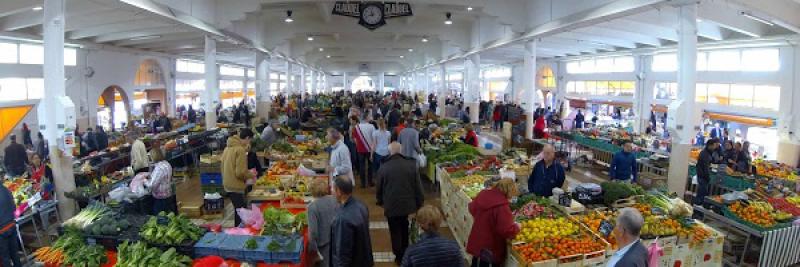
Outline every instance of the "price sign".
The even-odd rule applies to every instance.
[[[602,220],[598,230],[599,234],[600,232],[604,237],[608,238],[613,231],[614,227],[608,220]]]

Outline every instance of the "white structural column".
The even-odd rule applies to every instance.
[[[285,90],[287,95],[291,95],[295,93],[294,89],[293,76],[293,72],[292,70],[293,64],[289,61],[287,59],[286,64],[286,90]]]
[[[301,95],[306,93],[308,89],[308,84],[306,79],[307,75],[306,76],[307,70],[306,72],[306,67],[302,66],[300,66],[300,85],[299,83],[300,93]]]
[[[446,95],[448,90],[447,85],[447,75],[446,64],[441,64],[440,71],[440,84],[439,91],[437,94],[438,109],[437,110],[437,116],[441,117],[445,117],[445,106],[444,104],[446,99]]]
[[[465,90],[464,96],[463,96],[466,106],[470,108],[470,121],[473,123],[479,123],[479,113],[480,83],[480,55],[474,54],[468,57],[465,61],[466,77],[468,86]]]
[[[640,133],[644,132],[649,123],[651,107],[654,96],[654,91],[651,84],[643,82],[647,77],[642,76],[647,73],[644,69],[645,64],[643,56],[635,56],[635,64],[636,68],[634,73],[641,74],[636,84],[636,89],[633,100],[633,107],[635,114],[633,125],[633,131],[636,133]],[[648,63],[647,66],[651,66]]]
[[[313,95],[314,95],[318,94],[318,88],[317,90],[318,80],[317,82],[318,76],[318,72],[316,71],[311,71],[311,88],[310,88]]]
[[[424,88],[426,97],[432,93],[433,91],[431,88],[431,83],[432,77],[430,73],[430,68],[426,68],[422,71],[424,71]],[[443,108],[443,103],[437,103],[437,108]]]
[[[205,90],[204,94],[205,98],[205,123],[207,129],[216,128],[217,116],[215,112],[218,104],[220,95],[219,91],[218,68],[216,64],[216,44],[215,40],[208,36],[205,36]]]
[[[344,72],[343,75],[343,87],[342,87],[344,91],[348,92],[352,91],[350,89],[350,85],[348,80],[348,76],[346,72]]]
[[[693,3],[681,6],[679,12],[678,70],[677,77],[679,96],[679,100],[682,100],[682,105],[675,110],[670,110],[669,116],[674,116],[675,121],[671,154],[668,175],[668,190],[683,195],[688,177],[689,154],[691,147],[691,139],[695,130],[696,121],[695,100],[696,86],[697,26],[696,22],[697,14],[697,5]]]
[[[520,103],[524,110],[526,116],[525,139],[533,139],[534,112],[541,101],[536,91],[537,91],[535,80],[536,66],[536,61],[537,57],[536,52],[536,40],[533,40],[526,43],[523,59],[523,65],[521,77],[523,93],[523,98]]]
[[[383,72],[379,72],[378,77],[378,92],[382,93],[381,94],[385,93],[385,73]]]
[[[270,65],[270,56],[260,53],[256,53],[256,60],[255,64],[256,68],[255,78],[256,102],[256,111],[257,117],[266,119],[269,118],[269,113],[271,106],[272,98],[271,100]]]
[[[66,101],[72,102],[65,95],[65,79],[63,47],[64,43],[65,9],[65,0],[44,0],[44,16],[43,29],[44,51],[43,73],[45,88],[45,95],[39,108],[38,117],[41,129],[49,145],[49,153],[57,197],[60,201],[58,203],[61,218],[69,218],[75,214],[75,201],[66,201],[64,193],[75,190],[75,184],[71,153],[64,152],[60,149],[68,149],[60,145],[64,132],[69,131],[76,126],[74,120],[75,114],[66,114],[62,104]],[[72,120],[68,119],[70,115]]]

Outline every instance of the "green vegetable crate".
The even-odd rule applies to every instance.
[[[271,251],[271,259],[268,263],[278,263],[291,262],[296,263],[300,262],[300,257],[302,253],[303,245],[303,240],[301,236],[294,235],[289,237],[292,241],[288,242],[288,247],[284,247],[276,251]]]
[[[194,255],[197,257],[212,256],[221,255],[219,248],[227,235],[222,233],[207,232],[194,246]]]
[[[220,244],[219,249],[219,255],[224,256],[224,258],[229,258],[238,260],[242,261],[246,261],[245,254],[245,250],[244,246],[246,241],[251,238],[251,236],[235,235],[227,235],[224,239]]]
[[[267,237],[259,236],[254,236],[247,239],[252,238],[256,240],[257,246],[255,249],[248,249],[243,247],[244,252],[243,253],[244,259],[249,262],[270,262],[271,260],[272,253],[268,251],[267,247],[271,240]]]

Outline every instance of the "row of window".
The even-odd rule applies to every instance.
[[[775,48],[754,48],[750,49],[732,49],[702,52],[698,52],[696,65],[697,71],[744,71],[759,72],[778,71],[780,67],[779,49]],[[653,62],[651,68],[653,72],[675,72],[678,68],[678,59],[675,53],[653,55]]]
[[[205,90],[205,79],[196,79],[192,80],[184,79],[176,79],[176,92],[196,92]],[[220,84],[219,86],[221,90],[240,90],[243,88],[244,82],[240,80],[220,80]],[[285,84],[285,81],[281,81],[276,79],[271,82],[271,88],[278,88],[277,85],[280,84]],[[251,89],[255,88],[255,81],[247,81],[247,88]]]
[[[176,68],[177,72],[194,73],[205,73],[205,65],[203,62],[190,60],[178,59],[176,62]],[[224,65],[219,66],[219,74],[225,76],[233,76],[244,77],[246,72],[248,77],[255,77],[255,70],[251,68],[246,68]],[[271,73],[271,76],[278,74]]]
[[[485,79],[506,78],[510,78],[512,75],[512,69],[509,67],[496,67],[494,68],[486,69],[482,71],[483,77]]]
[[[0,63],[11,64],[44,64],[44,49],[42,44],[24,44],[0,42]],[[77,66],[77,50],[74,48],[64,48],[64,66]]]
[[[10,101],[33,100],[42,99],[44,92],[44,82],[43,78],[0,78],[0,95],[2,98],[0,101]]]
[[[731,106],[747,107],[769,109],[777,111],[780,104],[780,93],[781,87],[777,86],[769,85],[737,84],[708,83],[696,83],[696,102],[703,103],[707,103]],[[657,82],[654,87],[654,99],[671,100],[677,99],[678,93],[677,83],[669,82]]]
[[[607,96],[633,96],[636,88],[636,82],[632,81],[570,81],[566,83],[566,92],[572,94],[590,95]]]
[[[634,58],[631,56],[621,56],[619,57],[606,57],[567,62],[566,67],[567,72],[573,74],[603,73],[633,72],[635,68]]]

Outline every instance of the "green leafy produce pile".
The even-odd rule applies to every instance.
[[[299,229],[303,228],[303,227],[308,225],[307,213],[304,211],[293,216],[295,217],[294,219],[298,228]]]
[[[456,143],[438,151],[436,150],[428,152],[428,157],[433,164],[445,162],[460,162],[472,160],[476,159],[480,154],[478,150],[473,146],[461,143]]]
[[[267,246],[267,250],[271,252],[283,251],[287,251],[293,249],[297,246],[297,240],[296,238],[292,238],[285,246],[282,246],[277,240],[273,239]]]
[[[93,222],[91,226],[85,228],[85,232],[89,234],[98,236],[102,235],[106,236],[117,235],[121,232],[128,229],[132,226],[127,219],[121,218],[117,215],[111,214],[106,214],[106,215],[97,220]]]
[[[606,205],[610,205],[616,201],[620,199],[628,198],[628,197],[636,195],[641,195],[645,194],[644,189],[638,185],[617,181],[610,181],[601,183],[601,187],[603,191],[604,201]]]
[[[170,248],[166,251],[162,251],[157,248],[149,248],[144,242],[138,242],[131,244],[130,245],[127,240],[118,246],[117,259],[116,267],[130,267],[149,266],[172,267],[181,267],[188,266],[192,263],[192,259],[188,256],[182,255],[176,252],[175,248]]]
[[[250,250],[254,250],[258,248],[258,243],[256,239],[255,238],[251,238],[247,240],[244,245],[244,248]]]
[[[87,245],[83,237],[79,231],[68,229],[53,245],[53,249],[60,250],[63,252],[64,258],[63,266],[98,267],[105,263],[107,259],[104,248],[98,245]]]
[[[168,245],[177,245],[181,244],[186,240],[196,241],[200,239],[204,233],[203,229],[193,223],[181,215],[176,215],[173,213],[166,214],[163,210],[159,215],[161,217],[167,217],[168,223],[164,224],[159,224],[158,217],[152,215],[149,219],[140,229],[140,236],[146,241],[153,244]]]
[[[263,235],[285,235],[293,233],[297,230],[295,221],[297,220],[294,215],[287,210],[273,207],[269,207],[268,209],[264,210],[263,215],[265,224],[264,225],[264,231]]]
[[[251,143],[251,149],[254,151],[265,151],[268,147],[268,143],[260,138],[260,136],[255,136],[257,137],[252,138]]]
[[[102,217],[111,211],[107,206],[99,202],[93,202],[90,204],[79,213],[75,216],[69,219],[62,224],[64,227],[76,229],[83,229],[89,226],[96,220]]]
[[[295,152],[295,151],[294,147],[290,144],[284,141],[279,141],[275,143],[274,143],[271,148],[275,151],[285,153],[291,153]]]
[[[528,203],[534,201],[539,204],[545,206],[550,205],[550,201],[547,198],[534,195],[535,194],[527,194],[517,198],[516,201],[512,202],[510,205],[511,211],[515,211],[526,205]]]

